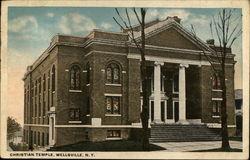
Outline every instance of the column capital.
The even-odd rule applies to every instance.
[[[190,67],[189,66],[189,64],[184,64],[182,63],[178,66],[181,68],[185,67],[186,68]]]
[[[163,66],[164,64],[164,62],[155,61],[154,64],[155,66],[159,65]]]

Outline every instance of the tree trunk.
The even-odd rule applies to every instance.
[[[142,140],[142,149],[145,151],[149,151],[149,130],[148,126],[149,112],[149,98],[147,82],[147,72],[146,68],[145,51],[145,20],[146,10],[142,8],[141,9],[141,48],[141,63],[140,67],[141,71],[142,89],[143,95],[143,102],[141,115],[142,127],[143,131]]]
[[[147,85],[147,80],[145,77],[142,82],[143,96],[143,102],[141,115],[142,127],[143,131],[142,134],[143,132],[142,139],[142,147],[144,151],[149,151],[149,130],[148,126],[149,112],[149,106],[148,108],[149,104],[148,96]],[[144,71],[146,71],[145,69]]]
[[[222,90],[222,96],[221,113],[221,118],[222,128],[221,132],[222,140],[222,144],[221,148],[224,150],[228,150],[230,149],[228,133],[227,120],[227,99],[226,94],[227,96],[226,92],[228,91],[226,89],[225,74],[226,76],[225,71],[225,63],[223,60],[222,67],[222,73],[220,77]]]

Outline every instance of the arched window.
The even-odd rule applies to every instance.
[[[47,108],[48,106],[48,112],[50,109],[50,82],[51,84],[50,79],[50,69],[48,72],[48,77],[47,82],[48,86],[47,95],[48,103],[46,104],[48,104]]]
[[[106,79],[107,83],[115,84],[119,84],[120,82],[120,71],[119,67],[116,63],[112,63],[108,65],[106,71]]]
[[[43,91],[47,90],[46,89],[46,75],[44,73],[43,78]]]
[[[53,66],[52,69],[52,91],[55,91],[55,66]]]
[[[80,67],[76,65],[75,65],[71,67],[70,74],[70,89],[75,90],[79,90],[80,88]]]
[[[52,81],[52,89],[51,102],[51,106],[54,106],[55,102],[54,103],[55,98],[54,100],[55,96],[55,73],[56,75],[55,70],[55,66],[53,65],[52,69],[52,73],[51,77]]]

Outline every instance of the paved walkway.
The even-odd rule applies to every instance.
[[[161,150],[164,152],[180,152],[202,150],[206,150],[220,148],[221,146],[221,141],[209,141],[205,142],[173,142],[157,143],[153,143],[153,144],[160,146],[167,149],[165,150]],[[242,149],[242,142],[240,141],[230,141],[230,147],[236,149]]]

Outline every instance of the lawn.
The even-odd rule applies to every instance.
[[[90,151],[143,151],[141,142],[132,141],[126,140],[115,140],[117,141],[112,141],[94,142],[83,142],[75,144],[57,147],[51,148],[49,151]],[[156,151],[165,150],[165,148],[158,146],[154,144],[150,144],[150,151]]]

